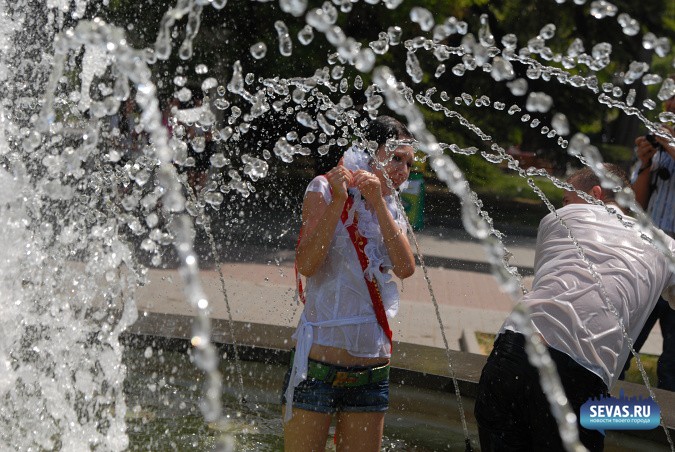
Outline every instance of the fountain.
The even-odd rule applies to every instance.
[[[145,439],[150,449],[172,425],[152,422],[164,412],[158,408],[150,415],[137,391],[125,395],[124,380],[135,370],[146,376],[127,379],[127,386],[154,394],[170,409],[189,410],[198,431],[210,431],[209,441],[176,439],[161,447],[213,447],[220,450],[257,447],[233,432],[236,426],[251,434],[280,435],[273,414],[258,416],[256,408],[273,405],[246,376],[266,373],[265,368],[242,366],[237,346],[221,349],[213,340],[214,311],[222,316],[223,342],[234,344],[257,327],[236,321],[228,268],[218,264],[224,256],[245,260],[247,247],[257,236],[255,252],[270,255],[267,279],[290,280],[279,257],[295,234],[302,178],[335,160],[338,150],[361,138],[364,121],[388,109],[405,120],[419,142],[420,157],[461,201],[457,214],[467,232],[485,246],[487,264],[499,287],[515,301],[526,289],[518,268],[511,265],[502,234],[455,162],[464,156],[502,166],[519,178],[553,211],[540,186],[567,187],[560,179],[539,168],[522,168],[502,144],[514,138],[493,125],[506,123],[519,134],[573,158],[575,163],[595,166],[602,154],[585,134],[568,135],[578,122],[565,116],[606,107],[660,135],[659,124],[674,121],[672,114],[656,114],[657,103],[675,94],[675,83],[663,77],[673,60],[669,38],[642,31],[639,22],[612,3],[557,0],[539,8],[552,16],[531,34],[496,29],[515,13],[492,6],[477,15],[458,7],[453,14],[402,5],[399,0],[335,1],[312,6],[301,0],[281,0],[277,3],[212,0],[181,0],[134,5],[121,1],[32,1],[2,2],[0,146],[3,230],[13,245],[2,252],[3,338],[0,342],[0,393],[3,397],[1,445],[17,449],[75,450],[88,449],[121,450],[136,446],[145,424],[162,425]],[[143,331],[144,317],[162,318],[142,303],[143,290],[161,278],[170,279],[177,268],[184,292],[183,310],[196,316],[182,336],[190,340],[189,358],[199,371],[199,382],[191,383],[183,358],[165,356],[160,339],[149,339],[141,354],[120,345],[120,334],[131,329]],[[555,14],[581,18],[592,28],[600,21],[626,44],[606,42],[602,35],[556,37]],[[435,282],[423,269],[443,338],[445,370],[453,377],[462,364],[451,351],[433,287]],[[283,302],[266,314],[291,323],[297,312],[289,286]],[[461,446],[471,441],[462,405],[461,384],[454,381]],[[218,292],[212,293],[202,285],[204,260],[216,266]],[[646,237],[664,250],[646,215],[638,207],[636,216]],[[572,423],[560,422],[570,449],[578,445]],[[553,400],[559,388],[555,372],[545,368]],[[629,190],[618,198],[623,206],[636,207]],[[236,358],[225,368],[218,363],[221,354]],[[172,398],[165,392],[178,387],[188,390]],[[554,410],[563,420],[567,409],[563,403]],[[169,335],[155,325],[157,335]]]

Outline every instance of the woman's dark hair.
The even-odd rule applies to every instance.
[[[396,119],[390,116],[382,115],[371,121],[365,129],[365,133],[364,136],[366,140],[376,142],[378,147],[383,145],[390,139],[413,139],[413,136],[406,126]]]

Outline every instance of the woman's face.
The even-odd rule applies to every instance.
[[[412,146],[406,145],[399,146],[392,150],[387,150],[386,145],[382,145],[378,150],[376,156],[379,161],[384,165],[384,172],[391,181],[394,188],[398,189],[408,178],[414,159],[414,151]],[[385,178],[381,171],[376,166],[373,171],[380,179],[382,186],[382,190],[383,194],[389,194],[390,191]]]

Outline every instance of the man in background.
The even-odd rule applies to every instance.
[[[639,165],[634,176],[633,188],[637,201],[650,217],[655,226],[671,237],[675,238],[675,146],[671,145],[667,139],[653,134],[637,137],[635,142]],[[662,351],[657,364],[657,388],[675,391],[675,312],[664,299],[660,299],[646,323],[644,328],[636,341],[635,350],[639,351],[649,335],[654,325],[658,320],[663,338]],[[675,114],[675,95],[664,102],[664,110]],[[674,137],[673,129],[665,127],[661,131]],[[629,368],[630,356],[624,368]]]

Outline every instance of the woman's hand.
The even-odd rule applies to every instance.
[[[375,206],[382,201],[382,189],[380,179],[373,173],[363,170],[359,170],[353,173],[352,186],[358,188],[362,196],[373,206]]]
[[[335,198],[343,201],[347,199],[348,193],[347,189],[351,186],[353,179],[352,171],[343,166],[343,160],[341,159],[337,166],[328,171],[325,176],[331,186],[333,199]]]

